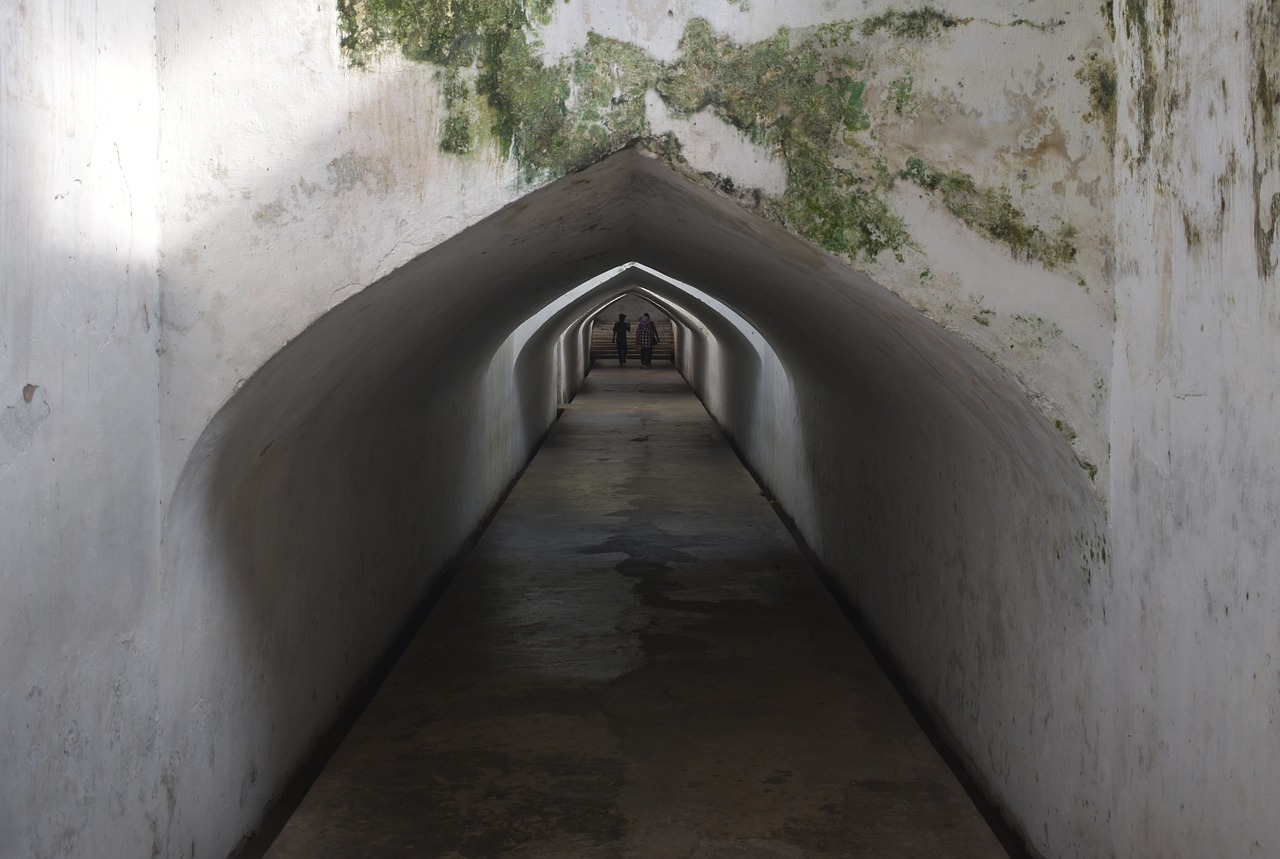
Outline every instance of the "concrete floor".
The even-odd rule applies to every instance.
[[[274,859],[389,856],[454,857],[686,857],[704,859],[773,859],[777,857],[986,857],[1006,855],[697,400],[670,365],[645,371],[634,362],[623,368],[598,364],[436,608],[266,855]]]

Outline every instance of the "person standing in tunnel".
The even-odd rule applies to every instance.
[[[656,328],[648,313],[644,313],[637,327],[636,338],[637,346],[640,352],[641,364],[646,368],[651,367],[653,348],[659,340]]]
[[[617,346],[619,365],[625,365],[628,354],[628,336],[631,329],[630,324],[626,322],[626,313],[620,313],[617,321],[613,327],[613,334],[614,340]]]

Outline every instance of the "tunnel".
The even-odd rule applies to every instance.
[[[6,4],[0,20],[0,857],[228,857],[332,747],[417,629],[430,627],[542,458],[593,406],[590,329],[614,305],[657,308],[672,324],[672,384],[689,384],[715,437],[819,575],[937,741],[1034,856],[1280,856],[1280,574],[1280,399],[1276,371],[1280,338],[1280,6],[1260,0],[1219,4],[992,0],[982,3],[579,0],[341,0],[330,2],[57,0]]]
[[[1037,818],[1053,800],[1034,773],[1056,770],[1055,744],[1067,734],[1090,736],[1089,716],[1075,706],[1097,676],[1089,641],[1099,608],[1088,598],[1087,579],[1106,576],[1105,531],[1099,501],[1068,446],[1013,379],[981,354],[869,279],[634,148],[529,194],[338,305],[286,346],[236,392],[204,431],[179,480],[165,526],[164,580],[202,620],[192,629],[186,611],[174,611],[175,661],[188,667],[178,709],[202,714],[173,739],[179,758],[218,749],[208,783],[184,786],[214,804],[237,772],[283,784],[405,626],[414,624],[588,372],[590,319],[617,296],[639,293],[669,312],[676,329],[676,365],[820,565],[982,787],[1013,820]]]

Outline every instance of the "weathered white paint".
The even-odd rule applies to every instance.
[[[152,825],[165,826],[165,795],[154,750],[162,737],[156,652],[164,644],[140,634],[139,627],[155,603],[159,530],[157,438],[157,94],[153,59],[154,21],[149,5],[20,3],[0,10],[0,856],[148,855]]]
[[[373,281],[519,195],[514,168],[488,152],[464,161],[438,152],[442,104],[432,72],[391,57],[369,73],[347,70],[339,53],[335,4],[301,5],[233,0],[215,5],[194,0],[170,0],[157,5],[163,177],[161,212],[163,226],[162,495],[170,493],[200,431],[236,388],[283,345],[324,312]]]
[[[921,247],[900,262],[886,254],[865,269],[869,275],[975,345],[1025,384],[1043,412],[1075,433],[1072,444],[1079,457],[1099,467],[1096,486],[1105,495],[1109,432],[1106,381],[1111,360],[1112,306],[1111,160],[1102,121],[1081,121],[1091,112],[1087,88],[1075,75],[1091,54],[1109,58],[1110,48],[1097,9],[1076,4],[1001,4],[1004,8],[979,10],[966,5],[950,9],[968,22],[943,38],[915,48],[884,47],[865,98],[872,107],[877,142],[891,167],[898,170],[913,154],[943,169],[963,169],[981,186],[1006,189],[1031,222],[1051,233],[1066,222],[1078,229],[1076,260],[1055,270],[1011,257],[1005,246],[980,240],[934,198],[908,182],[900,182],[892,199]],[[911,77],[912,92],[907,109],[899,114],[893,105],[892,86],[902,75]]]
[[[1211,7],[1176,1],[1170,21],[1149,20],[1154,66],[1143,75],[1139,35],[1122,26],[1121,165],[1117,198],[1117,328],[1113,382],[1112,526],[1117,575],[1107,646],[1116,655],[1111,694],[1096,702],[1105,719],[1105,773],[1116,854],[1271,856],[1280,854],[1280,818],[1273,807],[1280,792],[1280,452],[1276,427],[1280,425],[1280,278],[1263,268],[1278,255],[1274,235],[1260,249],[1255,228],[1269,226],[1280,159],[1280,138],[1260,120],[1277,106],[1259,103],[1256,82],[1279,75],[1280,23],[1274,4],[1238,1]],[[1149,158],[1140,161],[1144,126],[1133,85],[1145,79],[1155,84]]]

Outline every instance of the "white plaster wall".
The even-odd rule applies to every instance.
[[[157,438],[156,115],[153,20],[149,6],[106,0],[96,3],[7,3],[0,14],[0,602],[0,857],[149,855],[165,799],[158,768],[161,733],[156,657],[164,644],[139,634],[140,618],[155,602],[159,539]]]
[[[1121,21],[1123,52],[1120,183],[1117,200],[1118,326],[1115,348],[1112,503],[1117,585],[1109,647],[1115,655],[1113,694],[1098,701],[1111,714],[1107,743],[1116,854],[1172,857],[1280,855],[1280,822],[1273,807],[1280,792],[1280,460],[1276,428],[1280,423],[1280,286],[1274,228],[1280,144],[1258,81],[1269,81],[1274,100],[1280,25],[1274,4],[1235,1],[1210,7],[1175,1],[1169,21],[1153,15],[1146,22],[1150,55],[1138,28]],[[1144,119],[1137,89],[1145,81],[1153,85],[1153,116]]]
[[[437,145],[442,106],[432,70],[391,57],[369,72],[349,70],[339,52],[336,5],[175,0],[158,5],[163,162],[161,214],[164,354],[162,367],[163,485],[171,493],[183,463],[208,419],[246,378],[318,316],[382,276],[519,195],[514,168],[490,152],[464,160],[442,154]]]

